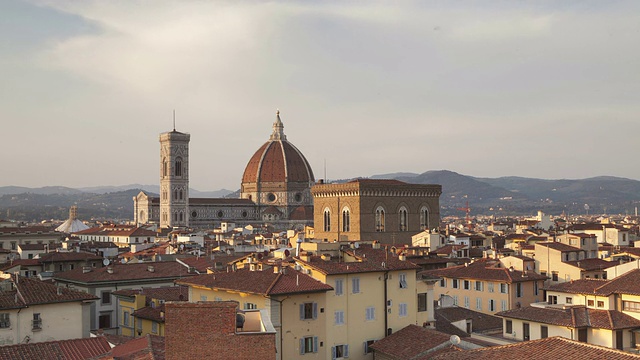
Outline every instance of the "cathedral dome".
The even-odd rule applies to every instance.
[[[276,120],[273,124],[273,131],[269,140],[258,149],[248,162],[244,172],[242,182],[243,184],[256,183],[313,183],[315,180],[312,170],[308,162],[302,153],[292,144],[287,139],[283,129],[284,127],[278,112]]]

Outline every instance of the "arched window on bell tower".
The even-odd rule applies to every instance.
[[[342,212],[342,231],[345,232],[350,232],[350,209],[345,207]]]
[[[423,206],[420,210],[420,227],[421,229],[426,230],[430,228],[429,219],[429,211],[427,207]]]
[[[331,214],[329,209],[327,208],[326,207],[323,213],[323,229],[326,233],[327,232],[331,231],[331,223],[330,216]]]
[[[182,158],[178,157],[175,161],[175,168],[174,175],[177,176],[182,176],[183,171],[182,170]]]
[[[407,223],[408,219],[407,212],[408,214],[407,210],[404,206],[402,207],[401,207],[398,214],[399,216],[399,231],[407,231],[408,229],[408,225]]]
[[[162,171],[162,175],[163,177],[167,177],[168,175],[168,163],[166,158],[163,158]]]
[[[384,207],[380,206],[376,209],[375,216],[375,220],[376,232],[384,232],[385,230],[385,212]]]

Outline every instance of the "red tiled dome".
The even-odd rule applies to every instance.
[[[269,140],[258,149],[248,162],[243,175],[242,183],[275,182],[315,182],[312,170],[308,162],[304,156],[294,145],[287,141],[283,131],[283,126],[279,116],[273,126],[274,130]]]

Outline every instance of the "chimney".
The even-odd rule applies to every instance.
[[[406,256],[404,252],[402,253],[398,256],[398,259],[401,261],[406,261]]]
[[[372,245],[372,249],[380,249],[380,243],[376,240],[377,241],[373,241]]]
[[[107,271],[109,274],[113,274],[113,268],[111,267],[107,267]]]
[[[274,265],[273,267],[274,273],[277,273],[275,274],[279,273],[280,269],[281,268],[277,265]]]
[[[332,257],[331,258],[331,254],[326,253],[321,255],[322,260],[326,261],[330,261]]]
[[[154,272],[155,270],[154,266],[153,265],[149,265],[147,268],[148,271],[150,272]]]
[[[310,262],[311,260],[311,253],[307,251],[302,251],[299,256],[301,260],[305,261],[306,262]]]
[[[83,273],[87,273],[91,272],[92,268],[89,266],[83,266]]]

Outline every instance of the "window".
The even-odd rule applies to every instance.
[[[408,230],[407,219],[407,209],[404,207],[402,207],[399,211],[399,231],[406,231]]]
[[[494,291],[494,283],[490,282],[488,282],[488,287],[487,285],[488,291],[489,293],[493,293]]]
[[[553,295],[549,295],[548,298],[548,304],[557,304],[557,296]]]
[[[314,336],[308,336],[300,339],[300,354],[303,355],[306,353],[317,353],[318,349],[318,338]]]
[[[16,242],[11,242],[11,250],[16,250]]]
[[[345,232],[350,232],[350,210],[345,208],[342,212],[342,231]]]
[[[488,302],[488,307],[490,312],[492,312],[496,311],[495,306],[495,300],[491,299],[489,299]]]
[[[567,304],[572,304],[572,298],[570,297],[566,297],[565,302]]]
[[[363,343],[364,347],[364,353],[365,355],[374,352],[372,351],[374,350],[369,347],[374,344],[375,340],[368,340]]]
[[[429,229],[430,226],[429,221],[429,212],[427,208],[426,207],[422,207],[420,211],[420,228],[424,230]]]
[[[469,290],[470,288],[470,281],[468,280],[464,280],[463,283],[463,287],[465,290]]]
[[[346,344],[342,345],[337,345],[333,347],[332,348],[332,360],[339,359],[348,358],[349,356],[349,346]]]
[[[548,327],[542,324],[540,328],[541,338],[547,338],[548,336]]]
[[[335,282],[335,295],[339,296],[343,295],[343,279],[336,279]]]
[[[175,162],[175,176],[182,176],[182,162],[181,158],[177,158]]]
[[[552,281],[558,281],[558,272],[552,272]]]
[[[427,311],[427,303],[428,299],[427,297],[427,293],[421,293],[417,294],[418,298],[417,299],[418,307],[417,311],[419,312],[422,312]]]
[[[444,287],[442,288],[446,287],[446,279],[442,278],[444,279],[440,279],[440,287]]]
[[[458,295],[454,295],[453,298],[454,305],[458,306],[459,302],[458,297]]]
[[[246,302],[248,303],[244,303],[244,310],[252,310],[257,309],[257,304]]]
[[[505,300],[501,300],[501,311],[505,311],[508,310],[507,305],[507,301]]]
[[[505,323],[505,333],[508,334],[512,334],[513,332],[512,321],[510,320],[506,320]]]
[[[482,310],[482,299],[480,298],[476,298],[476,309],[480,311]]]
[[[406,274],[405,273],[401,273],[400,275],[399,273],[399,286],[402,290],[403,289],[407,288]]]
[[[587,303],[588,306],[593,307],[594,305],[594,300],[588,300]]]
[[[483,291],[483,283],[480,281],[475,281],[475,290],[478,291]]]
[[[339,311],[335,311],[334,316],[335,325],[344,325],[344,311],[340,310]]]
[[[207,295],[201,295],[200,297],[200,301],[207,301],[208,298]]]
[[[384,208],[380,207],[376,208],[375,217],[376,232],[384,232],[385,230],[385,212]]]
[[[0,313],[0,328],[9,328],[10,326],[10,313]]]
[[[458,280],[456,279],[452,279],[452,286],[453,288],[457,288],[459,287]]]
[[[400,303],[398,313],[399,311],[399,317],[405,317],[408,315],[407,304],[405,303]]]
[[[313,302],[309,302],[311,303],[304,303],[300,304],[300,319],[303,320],[312,320],[317,318],[317,303]]]
[[[604,301],[597,301],[597,307],[600,308],[604,307]]]
[[[468,309],[470,306],[470,301],[468,296],[465,296],[464,299],[464,307]]]
[[[500,293],[507,294],[509,293],[509,289],[508,284],[504,283],[500,283]]]
[[[623,306],[623,310],[626,311],[636,312],[640,312],[640,302],[624,301],[622,302]]]
[[[123,325],[128,327],[129,326],[130,316],[130,312],[128,311],[124,311],[123,320]]]
[[[368,322],[369,321],[375,320],[375,307],[367,307],[365,310],[365,318]]]
[[[516,283],[516,297],[518,297],[518,298],[523,296],[523,287],[522,283],[518,282],[520,283]]]
[[[355,294],[360,293],[359,278],[352,278],[352,293]]]
[[[110,291],[102,291],[101,294],[101,302],[103,305],[110,304],[111,304],[111,295]]]
[[[331,230],[331,226],[330,211],[327,207],[324,211],[323,216],[323,230],[326,232],[330,232]]]
[[[162,169],[163,173],[163,177],[166,177],[168,172],[168,164],[166,158],[163,158],[163,164]]]
[[[41,330],[42,328],[42,320],[40,316],[40,313],[34,313],[33,315],[32,326],[32,330]]]
[[[101,312],[99,316],[99,328],[110,328],[111,326],[111,312]]]

